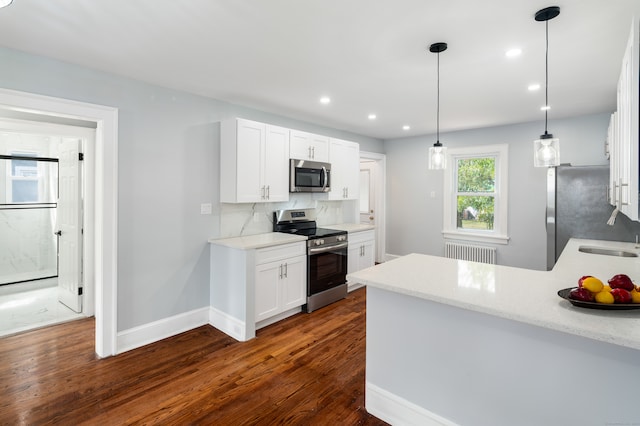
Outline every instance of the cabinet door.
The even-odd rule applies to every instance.
[[[312,155],[314,161],[323,162],[329,162],[329,138],[324,136],[312,134],[310,136],[310,143]]]
[[[617,103],[617,110],[615,114],[614,139],[614,151],[615,159],[611,161],[612,166],[610,170],[612,177],[615,203],[620,211],[636,222],[639,218],[638,210],[639,168],[639,117],[640,99],[639,92],[640,46],[638,21],[634,20],[622,63],[621,75],[618,82]]]
[[[257,202],[262,201],[261,175],[262,165],[261,151],[264,144],[266,125],[248,120],[237,119],[237,138],[236,142],[237,158],[237,172],[236,176],[237,182],[237,202]]]
[[[362,255],[360,259],[359,269],[364,269],[375,265],[375,240],[370,240],[362,243]]]
[[[266,129],[266,137],[263,158],[264,156],[263,165],[264,170],[262,183],[265,187],[265,200],[274,202],[277,201],[288,201],[289,197],[289,170],[288,166],[289,154],[289,130],[281,127],[272,126],[268,125]]]
[[[354,200],[359,198],[359,172],[360,168],[359,151],[359,144],[351,142],[345,146],[344,171],[344,179],[343,184],[346,189],[346,199]]]
[[[331,139],[330,148],[331,178],[331,190],[329,194],[329,199],[336,200],[355,199],[359,199],[359,146],[357,143],[339,140],[335,139]]]
[[[360,270],[359,263],[360,263],[361,247],[361,243],[356,243],[354,244],[350,242],[349,243],[347,262],[347,273],[349,274],[354,273]]]
[[[283,273],[282,262],[278,261],[255,266],[256,268],[255,295],[255,321],[258,322],[277,314],[280,312],[280,294],[279,290],[281,279]]]
[[[282,294],[281,298],[282,302],[281,310],[284,311],[301,306],[306,303],[306,272],[307,267],[306,260],[306,256],[300,256],[284,261],[285,275],[281,288]]]
[[[616,191],[619,173],[618,169],[619,157],[619,150],[618,145],[619,141],[617,135],[617,113],[614,112],[611,116],[610,119],[607,136],[607,141],[609,154],[610,166],[609,192],[608,196],[609,202],[612,206],[617,206],[617,202],[616,199],[618,195]]]
[[[324,136],[293,130],[291,130],[290,149],[290,158],[327,162],[329,161],[329,138]]]

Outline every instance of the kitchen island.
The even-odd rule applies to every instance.
[[[552,271],[537,271],[413,254],[358,272],[349,277],[367,285],[367,332],[366,407],[369,412],[392,424],[527,425],[574,425],[640,424],[640,310],[610,311],[579,308],[558,297],[557,290],[575,286],[580,275],[594,275],[605,281],[615,274],[623,273],[640,280],[640,258],[621,258],[579,252],[579,246],[609,246],[639,253],[633,244],[585,240],[571,240]]]

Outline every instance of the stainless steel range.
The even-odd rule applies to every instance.
[[[310,312],[346,297],[347,293],[346,275],[347,271],[348,236],[346,231],[316,227],[316,209],[298,209],[296,210],[279,210],[274,212],[273,231],[278,232],[292,233],[307,236],[307,303],[303,308],[306,312]]]

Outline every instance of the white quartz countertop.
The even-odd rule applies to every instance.
[[[308,237],[304,236],[277,232],[271,232],[262,234],[216,239],[209,239],[208,242],[213,244],[238,249],[247,250],[279,245],[302,241],[306,241]]]
[[[360,232],[370,230],[374,230],[376,226],[366,224],[350,223],[342,223],[344,224],[323,225],[320,227],[339,230],[346,231],[350,233]]]
[[[568,243],[559,260],[552,271],[539,271],[451,259],[435,256],[412,254],[350,274],[347,278],[370,286],[517,321],[640,350],[640,310],[598,310],[575,307],[557,295],[557,291],[564,288],[577,286],[577,280],[583,275],[593,275],[605,282],[615,274],[623,273],[629,275],[633,281],[640,284],[640,257],[626,258],[584,253],[577,251],[580,246],[610,247],[640,253],[632,243],[627,243],[572,239]]]

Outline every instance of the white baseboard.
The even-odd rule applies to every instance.
[[[391,254],[387,253],[385,253],[385,261],[390,261],[401,257],[403,256]]]
[[[365,407],[368,413],[390,424],[395,425],[438,426],[458,426],[453,422],[440,416],[368,382],[366,382],[365,399]]]
[[[117,333],[116,354],[118,354],[173,336],[209,323],[209,307],[205,307],[139,326],[123,331]]]
[[[248,336],[246,324],[238,319],[212,307],[209,308],[208,323],[219,330],[239,341],[246,341],[255,337],[255,331]]]
[[[348,292],[351,292],[360,288],[364,287],[364,284],[356,282],[348,282]]]

